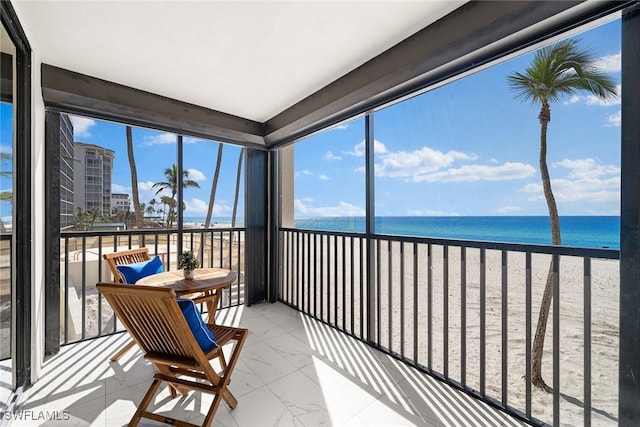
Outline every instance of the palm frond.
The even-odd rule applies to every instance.
[[[509,87],[514,93],[514,98],[523,101],[528,101],[533,103],[554,102],[564,95],[573,95],[580,91],[584,91],[594,95],[599,98],[606,99],[616,96],[616,86],[613,80],[604,72],[597,67],[595,53],[588,47],[580,45],[580,40],[567,40],[539,49],[536,53],[531,64],[523,73],[515,72],[507,77]]]

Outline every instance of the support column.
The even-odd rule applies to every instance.
[[[640,424],[640,119],[640,81],[638,77],[640,73],[640,6],[637,5],[624,11],[622,21],[622,76],[621,169],[621,214],[620,247],[620,312],[619,367],[619,426],[636,426]]]
[[[245,200],[245,275],[245,303],[249,306],[265,300],[267,296],[267,267],[270,261],[268,256],[269,246],[268,242],[269,186],[270,179],[269,170],[269,154],[265,151],[246,149]]]
[[[45,162],[47,166],[45,170],[45,183],[47,191],[45,193],[45,252],[47,256],[44,267],[47,280],[45,284],[45,356],[57,354],[60,348],[60,171],[61,113],[48,110],[45,115]],[[73,158],[67,160],[73,165]]]

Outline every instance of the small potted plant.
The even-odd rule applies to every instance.
[[[181,254],[178,264],[178,267],[183,270],[185,279],[193,279],[194,275],[194,270],[199,267],[199,260],[193,252],[189,251],[186,251]]]

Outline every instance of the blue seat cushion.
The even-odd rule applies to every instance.
[[[216,339],[212,332],[208,328],[202,318],[201,314],[194,301],[182,298],[177,298],[176,300],[187,322],[191,331],[202,350],[206,353],[218,347]]]
[[[130,264],[124,264],[115,266],[121,274],[126,284],[135,284],[138,280],[153,274],[162,273],[163,271],[163,265],[161,260],[157,255],[155,257],[147,261]]]

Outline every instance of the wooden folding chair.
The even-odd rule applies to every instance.
[[[108,265],[114,278],[114,282],[121,283],[125,283],[124,278],[118,270],[116,266],[119,265],[131,264],[151,260],[147,246],[142,248],[132,249],[129,250],[103,254],[104,259]],[[135,345],[134,341],[130,340],[112,356],[110,360],[115,362]]]
[[[142,350],[145,358],[151,362],[156,370],[152,384],[142,400],[129,425],[136,426],[142,417],[157,421],[180,426],[196,426],[192,424],[147,411],[147,409],[162,382],[168,382],[173,398],[180,392],[185,395],[188,389],[214,394],[215,397],[204,420],[203,426],[210,426],[221,400],[224,400],[231,409],[235,408],[238,402],[228,389],[231,374],[235,366],[248,333],[246,329],[210,324],[206,325],[216,338],[218,346],[205,353],[196,340],[177,302],[175,293],[172,289],[146,286],[127,286],[111,283],[98,283],[97,288],[105,297],[131,335]],[[222,347],[231,342],[235,342],[228,361],[223,354]],[[210,362],[216,358],[219,362],[222,372],[216,373]]]
[[[124,283],[124,279],[120,272],[118,271],[116,266],[119,265],[131,264],[150,260],[149,252],[147,247],[140,248],[110,253],[103,254],[103,258],[107,261],[109,267],[114,278],[114,282],[120,283]]]

